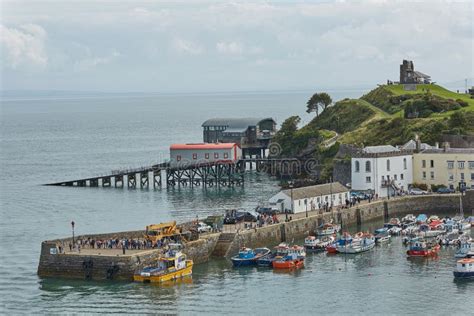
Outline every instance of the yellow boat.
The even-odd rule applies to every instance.
[[[134,274],[134,281],[148,283],[159,283],[174,280],[192,275],[193,260],[186,260],[186,255],[179,251],[169,251],[166,256],[158,259],[156,265],[146,267]]]

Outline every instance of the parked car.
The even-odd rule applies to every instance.
[[[368,199],[368,195],[367,194],[362,192],[352,191],[351,193],[351,197],[360,198],[361,200],[365,200]]]
[[[409,190],[409,194],[412,195],[424,195],[428,194],[428,192],[424,190],[417,188],[412,188]]]
[[[443,194],[454,193],[455,193],[455,190],[450,188],[444,187],[440,187],[442,188],[438,188],[437,193]]]
[[[203,222],[199,222],[198,224],[198,228],[197,228],[199,233],[202,233],[211,231],[211,226],[208,225]]]
[[[278,212],[270,207],[257,207],[256,210],[256,212],[260,214],[273,215],[277,213]]]
[[[236,223],[245,221],[246,222],[256,222],[257,220],[258,213],[254,212],[255,211],[235,210],[229,210],[228,212],[227,210],[224,220],[224,224],[236,224]]]

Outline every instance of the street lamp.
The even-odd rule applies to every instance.
[[[308,216],[308,210],[307,199],[305,199],[305,203],[306,213],[306,219]]]
[[[73,245],[75,244],[74,237],[74,230],[75,222],[73,221],[71,222],[72,230],[72,241]]]

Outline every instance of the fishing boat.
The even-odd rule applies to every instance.
[[[256,264],[259,266],[266,267],[272,267],[273,261],[278,257],[282,257],[287,255],[288,253],[289,246],[285,243],[280,243],[279,245],[274,248],[274,251],[266,255],[261,257],[256,260]]]
[[[406,253],[410,257],[426,257],[438,255],[437,254],[441,246],[437,243],[432,241],[428,241],[424,239],[418,238],[414,238],[416,239],[412,239],[409,243],[409,248]]]
[[[304,247],[305,248],[307,252],[312,252],[323,251],[327,248],[326,247],[334,243],[336,239],[332,236],[325,236],[320,239],[317,238],[313,236],[309,236],[305,238]]]
[[[411,222],[415,222],[416,218],[413,214],[407,214],[407,215],[403,217],[401,221],[402,223],[403,224]]]
[[[386,233],[382,233],[375,235],[375,242],[380,244],[382,243],[389,242],[391,237],[389,233],[387,231]]]
[[[391,235],[400,235],[402,231],[402,228],[397,226],[394,226],[392,227],[388,230],[388,233]]]
[[[419,214],[416,218],[415,222],[418,224],[426,223],[427,219],[427,215],[423,214]]]
[[[456,229],[457,227],[459,231],[465,231],[470,229],[471,227],[471,223],[467,221],[463,221],[465,220],[461,221],[460,221],[456,223]]]
[[[357,234],[350,242],[343,244],[337,244],[337,253],[354,254],[364,252],[374,248],[375,244],[375,239],[373,235],[369,234],[361,234]]]
[[[164,282],[166,281],[175,280],[192,274],[193,262],[192,260],[187,260],[186,255],[179,251],[170,250],[164,257],[158,258],[155,264],[146,267],[134,274],[133,278],[135,282],[154,283]]]
[[[276,258],[276,259],[272,264],[274,269],[296,269],[304,267],[304,259],[300,258],[299,258],[294,254],[288,254],[288,255]]]
[[[335,234],[339,232],[341,228],[341,226],[337,224],[327,223],[320,226],[319,226],[316,232],[318,236],[322,236],[331,235]]]
[[[269,254],[270,253],[270,249],[266,248],[258,248],[252,249],[244,247],[239,251],[238,255],[235,256],[231,258],[234,267],[247,266],[254,265],[256,264],[256,260]]]
[[[474,278],[474,258],[463,258],[465,259],[458,260],[456,266],[455,270],[453,272],[455,278],[458,279]]]
[[[389,228],[388,227],[384,227],[382,228],[376,229],[374,233],[377,235],[378,234],[385,234],[387,233]]]
[[[384,227],[390,228],[389,229],[393,227],[397,227],[401,226],[402,223],[401,222],[399,218],[391,218],[389,222],[385,224],[384,223]]]
[[[436,215],[432,215],[428,218],[427,222],[430,223],[434,221],[440,221],[440,218]]]
[[[460,241],[460,245],[455,254],[455,258],[464,258],[470,253],[473,251],[474,251],[474,247],[472,247],[472,241],[469,239],[465,238],[461,240]]]

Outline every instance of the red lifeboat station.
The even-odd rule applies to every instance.
[[[181,165],[185,166],[206,164],[211,163],[236,163],[242,158],[242,151],[239,145],[235,143],[192,143],[188,144],[174,144],[170,146],[170,166],[176,166]]]

